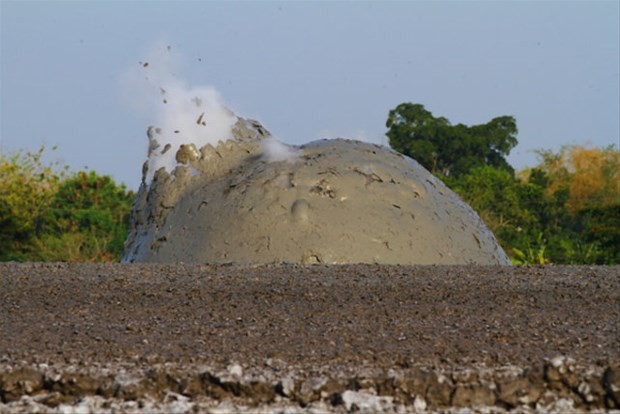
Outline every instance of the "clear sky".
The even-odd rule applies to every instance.
[[[137,189],[146,155],[148,116],[139,116],[123,101],[122,76],[145,59],[153,45],[164,42],[186,58],[178,75],[193,85],[211,85],[220,92],[226,104],[241,116],[257,119],[280,140],[292,144],[339,136],[386,144],[385,123],[389,110],[404,102],[421,103],[436,116],[443,116],[455,123],[482,124],[497,116],[512,115],[517,119],[519,144],[508,159],[517,169],[536,164],[535,148],[557,149],[564,144],[618,145],[620,134],[620,1],[519,1],[285,2],[79,1],[1,1],[0,109],[0,151],[35,150],[42,145],[60,147],[51,157],[76,169],[88,167]]]

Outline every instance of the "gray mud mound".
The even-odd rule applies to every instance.
[[[273,138],[258,122],[240,119],[232,130],[236,139],[198,150],[192,145],[182,145],[175,156],[179,166],[171,173],[161,168],[150,183],[143,181],[134,207],[132,228],[127,242],[124,262],[156,262],[321,263],[336,264],[359,263],[400,264],[509,264],[509,260],[491,233],[472,209],[442,183],[415,161],[387,148],[362,142],[339,139],[319,141],[287,150],[296,155],[274,161],[265,144]],[[158,148],[151,130],[151,148]]]

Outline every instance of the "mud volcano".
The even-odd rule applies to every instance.
[[[258,122],[239,118],[233,127],[234,139],[197,149],[193,144],[181,145],[176,153],[177,166],[171,173],[161,167],[149,181],[148,161],[143,170],[143,181],[137,196],[123,262],[297,263],[464,264],[511,264],[492,234],[473,210],[417,162],[385,147],[343,139],[317,141],[298,147],[285,146],[276,142]],[[172,149],[158,147],[156,129],[150,129],[150,157]]]

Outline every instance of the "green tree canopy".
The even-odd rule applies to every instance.
[[[28,256],[25,252],[32,244],[37,232],[41,230],[42,218],[49,209],[50,201],[57,190],[59,183],[63,176],[63,172],[58,172],[55,165],[45,165],[42,160],[44,147],[42,147],[36,152],[29,152],[19,151],[13,154],[0,154],[0,260],[27,260]]]
[[[133,192],[126,189],[124,185],[116,183],[111,177],[99,175],[93,171],[80,171],[60,182],[58,188],[51,201],[43,230],[48,237],[41,237],[45,245],[48,255],[58,260],[72,260],[72,257],[66,257],[68,235],[72,235],[73,244],[76,248],[73,257],[77,260],[102,261],[117,260],[122,253],[129,225],[130,211],[134,196]],[[56,245],[60,248],[56,251],[52,248]],[[54,242],[62,239],[62,243]]]
[[[127,233],[134,193],[107,176],[101,176],[92,171],[69,172],[66,166],[60,170],[57,164],[47,165],[42,161],[44,148],[36,152],[18,152],[14,154],[0,154],[0,261],[115,261],[120,259]]]
[[[487,165],[514,173],[512,168],[505,158],[517,144],[517,128],[515,119],[509,115],[495,118],[486,124],[469,126],[461,124],[453,125],[445,117],[436,117],[421,104],[403,103],[390,111],[387,122],[389,143],[393,149],[415,159],[434,174],[457,177],[467,173],[475,167]]]

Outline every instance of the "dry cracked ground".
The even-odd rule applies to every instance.
[[[620,409],[620,267],[526,267],[322,265],[200,265],[0,263],[0,413],[8,412],[313,412],[523,412],[612,411]]]

